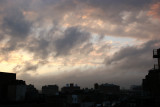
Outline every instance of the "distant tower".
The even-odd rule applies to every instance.
[[[154,64],[154,69],[155,69],[159,70],[160,68],[160,49],[154,49],[153,52],[153,58],[157,58],[158,60],[158,64]]]

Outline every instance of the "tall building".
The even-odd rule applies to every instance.
[[[0,72],[0,100],[1,102],[6,101],[21,101],[25,99],[26,87],[25,81],[21,80],[16,80],[16,74],[14,73],[10,73]]]
[[[156,49],[154,50],[153,51],[153,58],[156,58],[158,61],[157,60],[158,64],[154,64],[154,68],[150,70],[149,71],[148,75],[145,76],[145,80],[144,78],[142,82],[143,90],[145,93],[146,94],[148,94],[152,96],[160,96],[160,49]]]
[[[8,95],[8,87],[11,83],[12,85],[12,82],[16,80],[16,74],[14,73],[10,73],[0,72],[0,101],[4,101],[8,99],[7,97]]]

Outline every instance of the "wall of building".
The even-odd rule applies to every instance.
[[[25,99],[26,89],[26,85],[9,85],[8,88],[8,93],[7,97],[8,95],[8,100],[11,101],[24,101]]]
[[[58,94],[58,89],[59,89],[57,85],[50,85],[46,86],[43,86],[42,89],[42,94],[49,96],[56,95]]]

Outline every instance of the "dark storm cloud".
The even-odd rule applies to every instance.
[[[115,65],[121,68],[122,69],[131,69],[135,70],[137,69],[148,68],[152,66],[153,65],[153,61],[151,61],[152,59],[152,51],[154,48],[158,49],[160,45],[158,40],[152,40],[154,41],[150,41],[146,43],[141,46],[131,46],[123,48],[119,51],[114,54],[111,58],[106,58],[106,65],[113,64],[111,65]]]
[[[76,27],[72,27],[67,29],[66,29],[64,33],[64,37],[60,38],[61,39],[56,40],[55,44],[56,52],[57,52],[56,56],[62,55],[66,55],[69,54],[72,49],[76,47],[79,48],[80,45],[89,40],[90,36],[90,35],[89,33],[80,31],[80,29]]]
[[[33,53],[34,54],[34,58],[37,59],[37,58],[39,59],[48,60],[46,59],[50,56],[55,56],[57,57],[71,55],[75,53],[70,51],[78,49],[80,51],[83,51],[83,49],[79,49],[79,48],[85,44],[89,43],[90,35],[89,33],[81,30],[80,28],[76,27],[67,28],[64,32],[60,32],[63,34],[59,35],[54,34],[56,28],[52,27],[54,28],[48,33],[44,32],[40,33],[39,37],[35,38],[31,38],[33,39],[29,41],[29,42],[25,44],[24,48],[29,52]]]
[[[2,51],[0,52],[2,52],[6,53],[4,52],[14,51],[18,49],[18,50],[24,48],[24,46],[27,40],[27,38],[29,35],[31,30],[32,24],[30,21],[26,20],[24,15],[22,11],[22,9],[14,7],[15,8],[4,9],[3,15],[5,15],[2,18],[1,31],[4,37],[3,39],[6,39],[6,37],[8,41],[6,42],[5,47],[1,48]]]
[[[30,31],[31,27],[31,22],[27,21],[24,16],[22,12],[23,11],[21,11],[17,9],[14,9],[7,11],[7,15],[3,18],[3,22],[2,27],[4,31],[12,37],[16,37],[25,39],[28,35]]]
[[[52,42],[43,38],[36,38],[32,39],[27,45],[26,43],[25,49],[32,53],[34,53],[34,58],[37,59],[43,59],[43,60],[47,59],[48,56],[51,52],[52,54],[53,49],[52,48],[51,50],[49,45],[52,44],[49,42]]]

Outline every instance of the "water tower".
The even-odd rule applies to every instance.
[[[159,70],[160,68],[160,49],[154,49],[153,52],[153,58],[157,58],[158,60],[158,64],[154,64],[154,68],[155,70]]]

